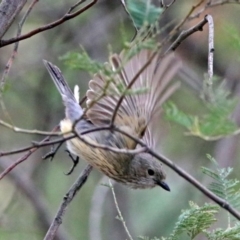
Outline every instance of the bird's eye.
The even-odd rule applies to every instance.
[[[148,173],[151,177],[152,176],[154,175],[154,171],[152,169],[148,169]]]

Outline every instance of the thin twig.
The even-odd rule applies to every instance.
[[[68,12],[61,18],[55,21],[43,26],[33,30],[29,32],[18,37],[16,37],[6,40],[0,40],[0,48],[5,47],[3,46],[9,45],[16,42],[21,41],[25,39],[29,38],[39,33],[53,28],[73,18],[74,18],[87,10],[95,4],[96,4],[98,0],[94,0],[81,9],[76,11],[71,14],[68,13]]]
[[[16,42],[14,46],[14,48],[10,58],[7,63],[0,82],[0,91],[2,90],[5,83],[5,80],[10,71],[10,69],[15,58],[17,54],[19,43],[20,42]],[[33,0],[28,9],[21,20],[18,25],[18,30],[16,36],[16,38],[20,36],[21,34],[22,28],[27,18],[35,5],[39,0]]]
[[[50,131],[52,132],[45,131],[35,130],[37,129],[32,130],[19,128],[8,123],[7,123],[4,121],[0,119],[0,125],[1,125],[10,129],[11,129],[15,132],[21,133],[34,134],[46,136],[60,136],[64,134],[60,132],[55,132],[57,133]]]
[[[54,239],[56,234],[59,227],[62,223],[62,218],[66,210],[66,209],[73,199],[76,194],[82,187],[87,180],[87,179],[89,175],[92,170],[92,166],[88,165],[79,176],[75,183],[72,186],[63,199],[63,201],[58,210],[53,221],[44,238],[44,240],[52,240]]]
[[[84,133],[80,133],[82,134],[80,135],[75,131],[76,136],[80,139],[79,140],[94,148],[98,148],[109,151],[116,153],[132,154],[136,154],[141,153],[146,151],[146,149],[145,148],[129,149],[124,149],[126,148],[121,149],[113,147],[106,145],[94,143],[89,141],[81,135],[84,135]],[[112,128],[111,126],[107,126],[108,130],[111,130]],[[102,128],[101,129],[102,131]]]
[[[142,147],[146,149],[146,151],[169,167],[198,189],[205,195],[208,197],[223,208],[227,210],[229,212],[239,220],[240,220],[240,213],[231,206],[228,202],[221,198],[216,195],[210,191],[198,181],[185,171],[181,168],[175,164],[169,159],[157,153],[150,148],[142,141],[137,138],[136,138],[124,131],[118,128],[114,127],[114,129],[113,130],[123,134],[135,141],[142,146]],[[105,127],[99,128],[94,128],[86,131],[86,133],[88,133],[96,131],[100,131],[109,129],[109,126]]]
[[[188,132],[183,135],[187,136],[193,136],[198,137],[206,141],[215,141],[220,140],[224,138],[227,138],[235,136],[240,134],[240,128],[231,133],[227,135],[222,134],[213,136],[210,136],[204,135],[200,132]]]
[[[163,0],[161,0],[161,7],[164,8],[164,12],[166,10],[173,5],[176,1],[177,0],[172,0],[172,2],[168,4],[165,4]]]
[[[211,8],[224,5],[225,4],[239,4],[240,2],[240,0],[221,0],[217,1],[212,3],[212,2],[205,4],[206,5],[197,12],[198,13],[192,14],[193,15],[189,16],[188,21],[190,21],[196,18],[197,18],[204,12],[209,8]]]
[[[132,19],[132,23],[134,27],[136,32],[135,32],[134,36],[137,34],[138,30],[137,25],[136,27],[135,21],[133,21],[131,14],[130,14],[125,0],[121,0],[122,6],[123,4],[124,9],[129,17]]]
[[[144,64],[133,78],[128,85],[124,90],[118,101],[113,113],[112,116],[110,123],[110,128],[112,128],[114,124],[114,123],[117,113],[118,110],[121,105],[122,101],[123,101],[125,96],[128,91],[136,81],[140,75],[149,65],[152,61],[155,56],[157,55],[157,51],[155,51],[149,58],[147,62]]]
[[[68,12],[66,13],[70,14],[75,8],[79,6],[83,3],[87,1],[88,0],[81,0],[79,1],[69,8]]]
[[[169,34],[170,38],[177,32],[178,32],[180,28],[181,28],[188,19],[190,15],[194,12],[194,10],[200,6],[205,0],[201,0],[195,5],[193,5],[183,20],[176,26],[174,28]]]
[[[110,188],[104,187],[103,188],[102,183],[106,182],[109,178],[105,175],[103,175],[103,177],[97,183],[91,198],[91,203],[88,223],[89,221],[89,231],[88,229],[89,235],[89,240],[102,240],[102,234],[101,227],[102,219],[104,208],[104,204],[106,201],[107,194],[110,190]]]
[[[12,150],[13,151],[0,152],[0,157],[10,155],[16,154],[30,150],[30,151],[33,150],[43,147],[55,144],[60,143],[73,138],[76,137],[76,136],[72,134],[71,136],[63,138],[57,139],[58,140],[49,141],[33,142],[31,146],[28,146],[23,148]],[[47,136],[46,140],[48,138]]]
[[[0,3],[0,20],[1,18],[0,25],[0,39],[2,38],[12,24],[16,17],[22,9],[26,3],[28,1],[26,0],[2,0]]]
[[[49,206],[49,203],[40,190],[39,192],[39,187],[33,182],[35,181],[30,180],[29,177],[23,170],[19,168],[16,170],[11,172],[8,176],[9,176],[11,181],[13,181],[14,185],[17,189],[19,191],[23,194],[28,198],[28,200],[33,207],[37,215],[39,220],[39,224],[44,231],[46,231],[50,225],[52,221],[51,212],[51,210]],[[67,233],[65,229],[63,228],[62,227],[56,236],[56,240],[70,240],[72,239],[69,233]],[[0,161],[0,164],[1,168],[6,169],[8,165],[9,164],[5,161]],[[29,205],[26,206],[29,207]]]
[[[133,239],[128,229],[125,221],[120,210],[117,200],[113,186],[110,179],[109,180],[109,185],[111,189],[114,201],[118,215],[119,219],[122,223],[125,230],[130,240],[134,240]]]
[[[112,127],[108,126],[104,127],[100,127],[91,129],[84,131],[83,131],[80,136],[78,133],[72,134],[69,136],[51,141],[47,141],[35,142],[30,146],[25,147],[23,148],[12,150],[13,151],[0,152],[0,157],[4,156],[11,155],[27,151],[32,149],[39,148],[59,143],[61,143],[76,137],[81,141],[87,144],[92,147],[96,148],[100,148],[106,150],[117,153],[135,154],[139,153],[144,152],[147,150],[145,148],[131,149],[121,149],[101,144],[94,143],[89,141],[81,135],[84,135],[91,132],[93,132],[107,130],[112,130]]]
[[[172,162],[171,160],[166,157],[162,155],[157,153],[150,148],[142,141],[125,132],[118,128],[115,128],[114,130],[126,135],[128,137],[135,141],[143,147],[147,148],[147,152],[162,162],[169,167],[194,186],[213,201],[226,210],[232,215],[238,219],[239,221],[240,219],[240,213],[235,209],[225,200],[219,197],[209,190],[203,185],[188,173],[180,167]]]
[[[209,37],[208,41],[209,45],[208,52],[208,77],[205,82],[206,83],[206,87],[205,98],[211,102],[215,101],[214,100],[212,89],[213,81],[212,82],[213,74],[213,64],[214,46],[214,24],[213,19],[211,15],[206,15],[205,18],[208,22],[209,30]]]
[[[184,40],[188,37],[195,32],[200,31],[202,31],[204,25],[208,22],[206,18],[205,18],[199,22],[199,23],[187,30],[181,32],[177,39],[175,40],[167,50],[165,53],[165,54],[170,51],[172,50],[172,51],[176,50],[176,49],[183,41]]]
[[[4,170],[0,175],[0,180],[16,167],[18,165],[24,161],[28,159],[28,157],[38,149],[37,147],[29,149],[28,148],[29,152],[28,152],[14,163]],[[48,136],[41,141],[42,142],[44,142],[49,141],[49,140],[51,137],[52,136]],[[58,128],[58,126],[57,126],[53,128],[52,132],[56,131]],[[0,158],[1,156],[1,151],[0,153]]]

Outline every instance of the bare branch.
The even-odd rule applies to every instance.
[[[172,0],[172,2],[168,4],[166,4],[165,5],[164,0],[161,0],[161,4],[160,2],[161,6],[162,8],[163,6],[164,10],[166,10],[173,5],[176,1],[177,0]]]
[[[240,0],[218,0],[220,1],[211,2],[211,1],[208,3],[196,13],[191,15],[188,19],[189,21],[193,19],[197,18],[204,12],[209,8],[211,8],[224,5],[225,4],[239,4],[240,2]]]
[[[185,171],[181,168],[175,164],[169,159],[157,153],[147,146],[145,143],[129,134],[126,132],[121,130],[121,129],[114,127],[114,129],[110,128],[113,130],[123,134],[135,141],[143,147],[146,151],[159,160],[169,167],[194,186],[201,191],[201,192],[212,200],[223,208],[225,209],[239,220],[240,220],[240,213],[236,210],[226,201],[216,195],[209,190],[198,181]],[[106,126],[108,127],[94,128],[86,131],[81,134],[83,135],[91,132],[98,131],[109,130],[110,126]],[[121,149],[119,150],[123,150],[125,149]],[[88,142],[85,143],[88,144]],[[73,137],[75,136],[70,136]],[[95,146],[98,147],[100,146]]]
[[[4,170],[0,175],[0,180],[10,172],[18,165],[24,161],[28,159],[28,157],[38,149],[37,147],[33,148],[34,147],[30,148],[29,152],[28,152],[14,163]],[[44,142],[49,141],[50,137],[51,136],[47,136],[46,138],[41,141]],[[51,131],[53,132],[57,130],[58,128],[58,126],[56,127]],[[0,157],[5,155],[1,155],[1,151],[0,153]]]
[[[92,170],[92,166],[88,165],[79,176],[75,183],[72,186],[63,199],[63,201],[58,210],[53,221],[44,238],[44,240],[52,240],[54,239],[56,234],[59,227],[62,223],[62,218],[66,210],[66,209],[73,199],[76,194],[82,187],[87,180],[87,179],[89,175]]]
[[[206,18],[205,18],[199,22],[199,23],[187,30],[181,32],[177,39],[174,41],[165,53],[169,52],[171,50],[176,50],[176,49],[183,41],[184,40],[195,32],[200,31],[202,31],[204,25],[208,22]]]
[[[40,142],[33,142],[31,146],[28,146],[23,148],[12,150],[13,151],[0,152],[0,157],[4,156],[11,155],[23,152],[30,150],[30,151],[34,150],[34,151],[41,147],[43,147],[55,144],[60,143],[73,138],[76,137],[76,136],[72,134],[71,136],[65,138],[61,138],[56,140],[50,141],[48,141],[44,140],[49,138],[47,137],[43,140]]]
[[[114,201],[117,211],[119,219],[122,223],[125,230],[130,240],[134,240],[133,239],[128,229],[125,221],[120,210],[117,200],[113,186],[110,179],[109,180],[109,185],[111,189]]]
[[[208,78],[206,81],[206,89],[205,98],[210,101],[211,101],[215,100],[213,98],[212,86],[213,82],[212,83],[213,73],[213,63],[214,45],[214,24],[213,19],[211,15],[206,15],[205,18],[208,22],[209,28],[209,38],[208,43],[209,41],[208,56]]]
[[[130,149],[124,149],[126,148],[121,149],[105,145],[101,144],[93,143],[89,141],[83,137],[81,135],[84,135],[84,133],[80,133],[82,134],[80,135],[76,132],[75,133],[79,139],[81,141],[94,148],[98,148],[113,152],[118,153],[132,154],[136,154],[141,153],[146,151],[146,148],[142,147],[144,148]],[[111,130],[111,126],[110,127],[109,125],[108,130]],[[102,129],[103,128],[99,129],[102,130]],[[96,131],[95,128],[94,130]]]
[[[36,130],[37,129],[32,130],[19,128],[10,124],[9,124],[4,121],[0,119],[0,125],[1,125],[8,128],[13,130],[15,132],[21,133],[34,134],[46,136],[59,136],[64,135],[60,132],[52,132],[51,130],[51,132]]]
[[[115,131],[117,131],[127,136],[138,143],[139,144],[147,149],[147,152],[169,167],[174,171],[177,173],[195,187],[199,190],[206,196],[210,198],[213,201],[226,210],[232,215],[239,220],[240,220],[240,213],[235,209],[225,200],[219,197],[209,190],[203,185],[188,173],[180,167],[172,162],[171,160],[166,157],[162,155],[157,153],[147,146],[144,142],[121,130],[122,129],[115,128]]]
[[[74,18],[84,12],[95,4],[99,0],[94,0],[81,9],[74,12],[70,14],[69,11],[71,10],[72,12],[72,8],[61,18],[53,22],[38,28],[29,32],[18,37],[16,37],[6,40],[1,40],[0,43],[0,48],[5,47],[3,46],[9,45],[15,42],[24,40],[25,39],[29,38],[39,33],[53,28],[73,18]],[[79,6],[75,4],[74,6]]]
[[[95,144],[91,142],[88,141],[88,140],[81,136],[82,135],[87,134],[84,132],[90,132],[106,130],[111,130],[111,127],[108,126],[106,127],[95,128],[82,132],[81,135],[77,134],[71,134],[70,136],[51,141],[49,141],[33,142],[31,146],[28,146],[23,148],[12,150],[13,151],[0,152],[0,157],[4,156],[11,155],[27,151],[28,150],[32,151],[33,150],[43,147],[55,144],[64,142],[73,138],[78,137],[80,141],[81,141],[92,147],[106,150],[117,153],[136,154],[143,152],[147,151],[146,150],[143,146],[143,148],[131,149],[132,150],[126,149],[121,149],[112,147],[105,145],[99,144]],[[1,180],[1,176],[0,178]]]
[[[101,227],[102,219],[104,208],[104,204],[106,201],[107,194],[111,188],[103,187],[102,183],[106,182],[109,178],[105,175],[103,175],[103,176],[97,183],[91,199],[91,204],[89,216],[89,240],[102,240],[101,232],[102,234]],[[115,183],[114,181],[113,184]]]
[[[5,67],[5,69],[2,77],[0,83],[0,90],[1,92],[1,88],[2,90],[5,83],[6,76],[8,75],[13,62],[17,54],[19,43],[20,42],[16,42],[14,46],[14,48],[10,58],[7,63]],[[22,28],[27,18],[35,5],[39,0],[33,0],[29,7],[27,11],[20,22],[19,21],[18,29],[16,37],[19,37],[21,34]]]
[[[35,209],[38,216],[38,219],[40,219],[39,223],[44,230],[48,229],[49,225],[51,224],[52,218],[50,214],[49,204],[42,194],[38,189],[38,187],[33,183],[35,182],[29,180],[27,175],[19,168],[15,171],[13,171],[8,175],[18,189],[20,191],[27,197],[34,208]],[[72,239],[68,233],[62,227],[56,236],[56,240],[64,240],[68,239],[68,240]],[[0,165],[3,169],[7,168],[8,163],[2,161],[1,160]]]
[[[180,30],[180,29],[188,19],[190,15],[194,12],[194,10],[200,6],[205,0],[200,0],[197,4],[192,6],[190,10],[182,21],[176,26],[174,28],[170,33],[170,35],[169,33],[170,37],[174,35],[174,34]]]
[[[19,13],[22,9],[25,4],[26,4],[27,0],[2,0],[0,6],[0,17],[1,21],[0,22],[0,39],[2,38],[11,25],[15,18]]]

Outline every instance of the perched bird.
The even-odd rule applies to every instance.
[[[79,103],[78,97],[72,92],[58,68],[49,62],[43,61],[62,97],[65,108],[65,119],[61,121],[60,126],[62,132],[67,136],[74,125],[74,130],[87,141],[94,144],[99,144],[121,149],[134,149],[139,147],[136,142],[125,135],[113,130],[107,130],[92,132],[82,135],[80,134],[84,131],[103,126],[107,127],[112,120],[113,114],[123,92],[134,78],[135,80],[130,89],[126,90],[125,95],[116,113],[114,120],[114,126],[140,139],[153,149],[157,141],[158,122],[160,118],[162,103],[176,90],[176,85],[168,85],[181,65],[172,53],[160,59],[160,54],[156,53],[154,57],[151,57],[155,51],[144,49],[131,57],[127,49],[119,54],[113,54],[110,58],[109,63],[105,66],[112,70],[112,74],[108,76],[102,72],[95,75],[89,83],[89,89],[86,94],[87,98],[87,108],[89,108],[84,117],[82,116],[84,112]],[[67,147],[70,152],[86,161],[95,168],[99,170],[109,177],[132,188],[151,188],[156,186],[160,186],[165,190],[170,191],[169,187],[165,181],[166,175],[159,161],[147,153],[140,153],[134,154],[113,152],[108,150],[91,146],[76,137],[67,141]],[[148,66],[144,67],[149,62]]]

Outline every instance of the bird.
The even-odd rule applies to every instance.
[[[88,162],[92,166],[110,178],[131,188],[136,189],[145,189],[159,186],[170,192],[170,188],[166,181],[166,174],[161,162],[146,152],[140,152],[135,154],[126,152],[113,152],[106,149],[95,147],[87,143],[98,144],[115,148],[130,150],[137,149],[141,146],[135,141],[122,133],[109,129],[91,132],[91,129],[98,127],[105,127],[112,123],[116,127],[141,140],[150,148],[155,148],[157,143],[157,139],[162,137],[157,135],[159,122],[162,112],[162,105],[172,94],[178,87],[178,83],[172,84],[172,80],[181,66],[179,59],[175,57],[174,53],[169,53],[162,57],[160,52],[152,49],[142,49],[138,51],[131,49],[126,49],[117,54],[111,54],[109,58],[109,62],[105,64],[105,68],[111,74],[107,74],[103,71],[96,73],[89,82],[89,88],[86,93],[86,111],[80,106],[78,96],[77,90],[73,93],[63,76],[59,68],[48,61],[44,60],[44,64],[58,90],[61,95],[65,108],[65,118],[60,123],[61,132],[67,137],[73,129],[77,136],[71,139],[66,141],[67,149],[73,154]],[[81,135],[85,130],[90,130],[87,134]],[[119,101],[122,96],[121,104],[119,106]],[[86,141],[82,141],[78,136],[79,136]]]

